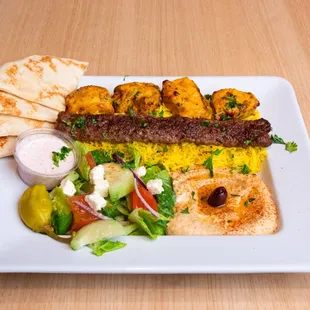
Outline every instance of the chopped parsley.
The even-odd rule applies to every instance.
[[[91,119],[92,124],[97,124],[98,123],[96,119],[94,118]]]
[[[141,121],[140,122],[140,127],[144,128],[148,126],[148,122],[146,122],[143,120]]]
[[[127,77],[131,76],[130,75],[126,75],[123,77],[123,81],[125,81]]]
[[[274,144],[281,144],[285,145],[285,150],[289,151],[291,153],[298,150],[298,145],[294,142],[285,142],[282,138],[275,134],[276,135],[271,135],[271,139]]]
[[[245,140],[244,143],[244,144],[248,145],[252,143],[254,140],[255,139],[247,139],[249,140]]]
[[[118,107],[119,105],[117,100],[113,100],[112,104],[114,107]]]
[[[284,145],[286,144],[282,138],[275,134],[276,135],[271,135],[271,139],[273,143],[278,144],[284,144]]]
[[[296,151],[297,151],[298,145],[294,142],[287,142],[285,148],[285,150],[289,151],[290,153]]]
[[[233,159],[235,156],[236,155],[232,154],[229,156]]]
[[[212,95],[210,94],[206,94],[204,95],[205,99],[210,100],[212,97]]]
[[[221,149],[217,149],[214,151],[209,152],[214,155],[219,155],[223,150],[224,149],[219,150]]]
[[[201,126],[208,127],[210,126],[210,122],[207,121],[202,123],[201,122]]]
[[[61,121],[67,125],[67,126],[71,126],[72,124],[72,122],[71,121],[67,121],[63,120]]]
[[[228,93],[228,96],[222,98],[227,100],[226,106],[227,110],[228,110],[238,107],[238,108],[242,106],[242,104],[238,103],[235,95],[234,95],[230,93]]]
[[[153,110],[151,113],[152,116],[156,117],[157,115],[156,110]]]
[[[254,202],[256,198],[250,198],[246,201],[245,202],[244,204],[247,208],[249,205],[249,204],[253,202],[253,200]]]
[[[134,118],[135,116],[135,112],[132,107],[129,107],[128,109],[128,113],[131,118]]]
[[[251,170],[245,163],[242,167],[241,165],[241,169],[240,173],[243,174],[248,174],[252,171]]]
[[[195,201],[195,192],[193,191],[192,190],[191,195],[193,200]]]
[[[68,156],[72,149],[65,146],[63,146],[60,151],[61,152],[57,152],[53,151],[52,153],[52,157],[53,163],[56,167],[59,167],[59,162],[63,160]]]
[[[166,144],[163,149],[163,152],[167,152],[168,150],[168,148]]]
[[[83,116],[78,117],[74,122],[73,125],[74,125],[80,129],[83,130],[87,129],[86,128],[86,118]]]
[[[209,158],[208,159],[204,161],[202,165],[207,169],[210,171],[210,177],[212,178],[214,176],[213,167],[213,155],[219,155],[222,151],[223,149],[219,150],[221,149],[217,149],[214,151],[210,151],[209,153],[211,154]]]
[[[105,138],[109,137],[108,136],[108,133],[106,132],[102,132],[102,136]]]
[[[180,212],[183,214],[189,214],[189,212],[188,207]]]
[[[134,96],[137,97],[142,93],[139,91],[137,91]]]
[[[163,118],[164,112],[163,110],[159,112],[159,117],[162,118]]]
[[[231,119],[231,116],[227,115],[223,115],[222,117],[221,115],[221,120],[223,121]]]
[[[214,176],[213,169],[213,160],[212,153],[211,155],[208,159],[203,162],[203,166],[210,171],[210,177],[212,178]]]
[[[219,126],[218,122],[214,122],[214,127],[218,128]]]
[[[190,167],[186,167],[188,168],[181,168],[181,172],[184,174],[186,174],[190,169]]]
[[[238,194],[231,194],[232,197],[240,197],[240,195]]]

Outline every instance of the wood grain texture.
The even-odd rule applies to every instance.
[[[0,63],[35,54],[48,54],[90,61],[89,75],[278,75],[288,79],[294,86],[308,129],[310,128],[310,112],[308,98],[308,85],[310,78],[310,1],[306,0],[209,0],[79,0],[9,0],[0,0]],[[4,275],[0,276],[0,309],[125,309],[200,309],[310,309],[310,275],[152,275]]]

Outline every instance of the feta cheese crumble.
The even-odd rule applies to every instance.
[[[163,184],[162,180],[158,179],[153,179],[155,180],[149,180],[146,185],[147,185],[147,188],[151,193],[153,195],[161,194],[164,190],[163,188]]]
[[[76,193],[76,189],[73,182],[67,179],[63,179],[60,184],[60,188],[62,189],[64,194],[71,197],[72,196]]]

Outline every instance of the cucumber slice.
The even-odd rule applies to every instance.
[[[132,173],[127,169],[123,169],[119,164],[113,163],[108,163],[104,165],[105,173],[105,178],[109,183],[109,194],[111,201],[116,201],[123,197],[124,197],[134,190],[134,179]]]
[[[81,228],[76,234],[73,238],[71,242],[71,246],[73,250],[78,250],[84,246],[90,244],[97,242],[101,240],[106,240],[111,238],[121,236],[126,234],[122,225],[116,221],[111,219],[112,220],[99,220],[89,224]]]

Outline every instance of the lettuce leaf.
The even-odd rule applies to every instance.
[[[159,219],[154,217],[150,212],[139,208],[140,209],[135,209],[128,217],[129,221],[133,222],[138,224],[140,228],[144,230],[152,239],[156,239],[159,235],[165,235],[166,221],[160,218]]]
[[[172,186],[172,179],[169,174],[166,170],[162,170],[157,174],[157,178],[162,180],[163,184],[163,188],[164,190],[161,194],[157,195],[156,196],[158,204],[158,212],[166,217],[173,217],[174,215],[174,207],[176,199],[176,196]]]
[[[109,252],[113,251],[126,247],[126,243],[125,243],[118,241],[117,241],[102,240],[95,243],[89,245],[89,246],[92,250],[92,254],[96,255],[97,256],[101,256],[106,253]]]
[[[54,190],[54,197],[52,201],[52,205],[53,209],[51,220],[51,224],[54,228],[54,230],[57,235],[61,235],[66,233],[70,228],[72,224],[73,218],[70,205],[69,204],[66,197],[61,188],[57,187]]]
[[[81,159],[80,164],[78,168],[79,173],[82,178],[87,181],[89,180],[89,177],[90,167],[85,156],[90,150],[82,143],[78,141],[75,141],[75,145],[79,148],[81,155]]]

